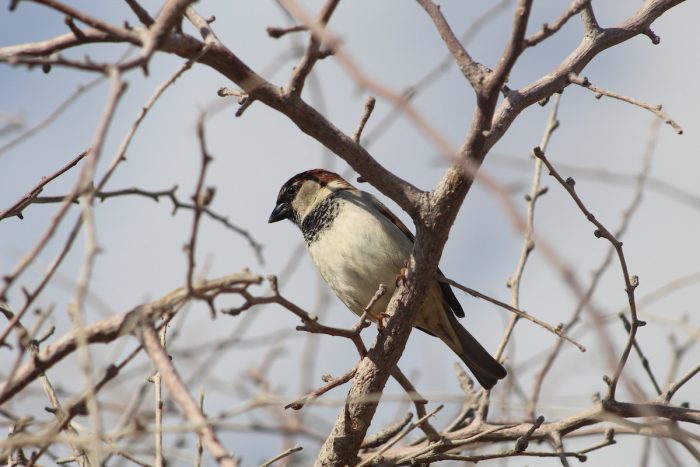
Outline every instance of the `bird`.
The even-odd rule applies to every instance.
[[[311,257],[319,273],[335,294],[353,313],[361,317],[382,283],[387,287],[386,293],[376,300],[368,312],[368,319],[381,324],[384,312],[397,285],[397,279],[408,264],[415,238],[409,229],[383,204],[372,194],[358,189],[337,174],[323,169],[311,169],[292,176],[280,189],[275,206],[268,219],[268,224],[288,219],[300,229]],[[415,319],[414,327],[440,339],[465,363],[482,387],[490,389],[507,374],[505,368],[458,322],[457,317],[464,317],[464,311],[450,286],[436,278],[429,286],[426,298]],[[444,277],[439,268],[437,275]]]

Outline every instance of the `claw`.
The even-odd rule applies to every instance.
[[[409,268],[403,267],[396,276],[395,279],[395,285],[398,286],[401,284],[403,284],[407,277],[408,269]]]
[[[377,320],[377,327],[380,333],[385,327],[384,320],[389,318],[389,315],[386,313],[380,313]]]

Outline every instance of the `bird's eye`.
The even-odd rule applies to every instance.
[[[289,187],[287,191],[288,194],[293,196],[294,194],[295,196],[298,191],[299,187],[297,184],[294,184]]]

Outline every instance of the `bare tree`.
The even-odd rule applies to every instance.
[[[0,444],[0,457],[10,465],[37,465],[49,462],[88,465],[242,464],[399,465],[530,457],[585,461],[592,451],[611,450],[623,435],[635,435],[643,466],[654,456],[670,466],[700,461],[700,413],[689,387],[698,388],[696,343],[700,335],[697,319],[642,314],[651,303],[699,283],[695,245],[683,245],[692,270],[677,269],[666,284],[656,277],[640,297],[639,250],[622,245],[645,196],[670,198],[691,207],[696,217],[699,196],[653,176],[651,160],[662,135],[684,132],[668,110],[608,88],[583,72],[596,57],[646,35],[645,50],[661,43],[651,26],[662,17],[672,17],[681,0],[645,0],[612,24],[596,17],[620,7],[574,0],[540,28],[532,24],[538,6],[531,0],[501,1],[474,15],[462,37],[454,32],[466,19],[429,0],[402,6],[421,18],[421,37],[439,38],[447,58],[403,91],[372,76],[352,50],[351,38],[332,27],[344,13],[339,0],[325,0],[316,13],[296,0],[279,0],[274,6],[289,23],[283,27],[268,18],[267,39],[252,36],[240,45],[220,38],[221,31],[246,26],[215,19],[217,6],[185,0],[167,0],[156,10],[135,0],[123,1],[125,20],[108,7],[78,8],[57,0],[13,0],[8,7],[30,33],[31,41],[0,46],[0,58],[8,75],[40,68],[48,78],[79,83],[85,74],[96,74],[30,127],[14,114],[2,120],[0,158],[20,157],[24,147],[94,87],[108,87],[100,117],[90,123],[92,140],[78,142],[83,152],[70,154],[67,144],[44,148],[67,162],[33,167],[34,185],[17,190],[2,209],[0,221],[10,234],[28,238],[19,257],[2,276],[0,310],[8,321],[0,330],[0,414],[10,433]],[[276,193],[255,191],[285,181],[247,166],[246,158],[264,160],[262,167],[276,165],[276,155],[247,154],[232,165],[245,186],[228,182],[212,169],[223,155],[211,145],[212,134],[234,126],[230,114],[213,130],[213,117],[235,100],[237,118],[259,120],[263,139],[272,139],[279,114],[334,155],[324,157],[327,166],[340,157],[367,184],[395,202],[415,225],[416,241],[408,269],[387,307],[385,324],[378,332],[363,319],[351,326],[326,325],[327,291],[320,285],[314,312],[308,311],[308,285],[299,293],[283,291],[278,278],[292,281],[301,256],[299,247],[268,277],[247,268],[263,268],[263,241],[225,214],[232,203],[238,212],[250,203],[263,220]],[[458,364],[455,378],[462,390],[448,398],[423,392],[416,376],[398,367],[418,310],[452,232],[476,181],[495,201],[518,235],[515,268],[507,281],[511,303],[445,278],[451,285],[509,314],[494,355],[508,367],[509,376],[492,391],[478,390]],[[165,288],[117,281],[100,266],[111,247],[100,240],[103,222],[148,233],[157,230],[155,221],[130,219],[148,199],[169,202],[173,213],[189,212],[191,219],[167,229],[184,241],[183,277],[159,298],[132,302],[99,299],[97,284],[105,273],[110,286],[143,296]],[[198,115],[196,126],[196,173],[188,178],[189,198],[166,174],[149,174],[148,180],[169,183],[156,188],[139,185],[143,173],[123,171],[130,161],[136,139],[149,132],[149,117],[168,94],[177,96],[176,80],[201,69],[226,86],[218,88],[218,102],[188,113]],[[655,120],[648,133],[629,147],[642,153],[640,168],[625,172],[559,163],[560,155],[586,140],[586,130],[568,133],[567,144],[552,142],[560,123],[566,128],[569,90],[582,96],[617,100]],[[437,158],[440,179],[428,192],[382,162],[371,147],[399,119]],[[321,94],[320,61],[333,63],[347,84],[367,95],[358,123],[346,132],[330,118]],[[595,375],[593,402],[577,400],[562,416],[551,410],[552,367],[567,358],[566,379],[575,386],[583,371],[580,354],[587,350],[602,360],[589,372]],[[470,120],[459,145],[433,116],[442,103],[416,100],[448,71],[460,76],[461,118]],[[208,279],[211,224],[226,229],[249,249],[218,278]],[[540,104],[549,112],[539,138],[517,144],[527,158],[496,154],[517,119]],[[318,335],[334,336],[327,345],[355,348],[357,363],[317,385]],[[271,368],[282,355],[280,341],[297,348],[303,395],[290,395]],[[594,193],[575,181],[633,187],[617,226]],[[394,380],[411,407],[387,423],[375,416],[389,381]],[[282,446],[274,452],[259,452],[259,459],[240,459],[247,439],[224,436],[225,432],[271,434]],[[249,330],[255,316],[270,304],[302,323],[294,329],[281,321],[257,336]],[[468,44],[478,31],[491,29],[505,44],[489,66]],[[147,99],[137,98],[138,114],[128,125],[120,114],[133,86],[148,86],[153,75],[162,80]],[[264,69],[243,58],[238,48],[255,48],[258,40],[285,52]],[[565,248],[548,233],[566,222],[587,235],[587,246]],[[515,349],[515,332],[526,326],[537,335],[530,342],[552,339],[534,355]],[[539,310],[556,294],[544,286],[563,292],[569,310],[545,318]],[[65,32],[45,39],[36,13],[62,19]],[[552,222],[541,221],[541,199],[549,191],[562,200]],[[530,58],[555,43],[564,56],[552,68]],[[515,185],[480,168],[490,159],[518,175]],[[224,360],[248,367],[245,378],[214,371]],[[127,246],[122,269],[153,261]],[[129,215],[106,210],[117,199],[134,199]],[[641,339],[665,334],[664,319],[674,327],[670,345]],[[215,324],[234,328],[233,333],[197,341],[197,332],[214,335]],[[556,279],[556,285],[529,271],[536,260]],[[350,386],[343,400],[334,401],[326,394],[345,383]],[[337,411],[334,423],[325,412],[310,412],[327,401]],[[288,77],[273,79],[290,60],[297,61]],[[41,214],[39,204],[57,205],[52,214]],[[607,243],[599,265],[593,262],[603,241]],[[302,333],[308,339],[301,350],[293,341]],[[674,77],[657,88],[672,93]],[[526,212],[513,196],[526,193]],[[152,409],[147,407],[149,383],[154,386]],[[570,250],[578,249],[583,260],[572,263]],[[95,349],[98,343],[109,344],[111,355]],[[457,411],[444,417],[441,401]],[[363,25],[356,22],[351,32],[361,37]],[[48,397],[47,414],[35,409]],[[675,241],[674,231],[655,244]],[[114,133],[124,135],[116,145],[108,140]],[[690,298],[676,307],[693,310]],[[518,67],[528,67],[528,80],[517,72]],[[246,352],[245,344],[263,349],[257,353]],[[692,400],[678,403],[679,390]],[[51,298],[63,286],[65,298]],[[46,197],[45,189],[66,190]],[[220,203],[222,190],[234,195]],[[83,254],[72,251],[82,241]]]

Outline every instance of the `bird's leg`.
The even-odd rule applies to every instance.
[[[407,267],[403,267],[396,276],[395,279],[395,284],[397,287],[402,284],[406,281],[408,272],[408,268]]]
[[[389,318],[389,314],[385,313],[380,313],[377,320],[377,327],[379,332],[383,331],[385,327],[384,320]]]
[[[402,267],[395,278],[395,284],[397,287],[405,281],[407,276],[408,271],[408,267]],[[389,315],[386,313],[379,313],[377,321],[377,325],[379,332],[383,331],[384,327],[385,327],[384,320],[389,318]]]

